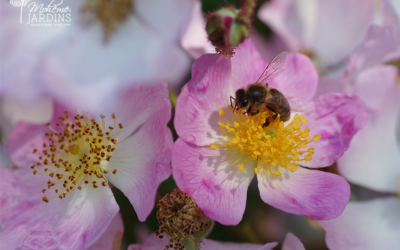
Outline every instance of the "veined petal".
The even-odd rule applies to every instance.
[[[170,118],[171,114],[169,101],[164,100],[165,103],[159,102],[160,106],[158,110],[152,113],[149,118],[140,130],[118,144],[118,148],[114,153],[108,165],[111,168],[118,170],[117,174],[108,176],[109,180],[126,195],[132,204],[138,216],[139,220],[144,221],[150,213],[154,206],[156,194],[159,184],[169,177],[171,173],[170,165],[172,144],[172,135],[166,125]]]
[[[121,246],[121,241],[123,236],[124,228],[122,219],[120,214],[118,213],[111,222],[108,227],[95,243],[86,249],[87,250],[119,250]]]
[[[214,138],[223,136],[218,124],[219,119],[218,109],[227,107],[230,102],[230,96],[234,96],[234,91],[232,87],[229,83],[231,78],[231,61],[226,57],[221,55],[211,54],[207,54],[202,56],[194,62],[192,69],[192,78],[188,84],[183,87],[180,95],[178,96],[174,121],[174,125],[179,137],[186,141],[200,146],[204,146],[214,142]]]
[[[292,53],[287,56],[287,63],[284,71],[276,77],[269,82],[269,86],[277,89],[287,96],[295,97],[299,100],[306,104],[313,98],[316,93],[317,89],[318,79],[318,74],[311,60],[306,56],[302,54],[296,53]]]
[[[350,197],[350,186],[343,177],[333,174],[315,170],[310,170],[299,167],[295,172],[290,172],[285,169],[281,169],[283,175],[275,176],[270,174],[262,168],[261,173],[257,175],[259,189],[262,200],[266,203],[274,207],[282,210],[286,212],[303,215],[307,215],[311,219],[321,219],[323,220],[335,218],[341,214]]]
[[[227,225],[236,225],[241,221],[245,208],[247,193],[247,189],[254,176],[254,170],[250,167],[242,171],[238,171],[238,165],[246,160],[245,156],[232,149],[211,149],[208,147],[200,147],[186,142],[179,138],[174,145],[172,159],[173,171],[173,175],[178,187],[184,192],[190,195],[194,198],[196,203],[208,217],[221,223]]]
[[[335,219],[327,221],[318,221],[318,223],[326,232],[326,242],[329,249],[334,250],[346,249],[359,250],[392,249],[400,245],[400,199],[394,197],[390,198],[385,198],[362,202],[350,202],[340,216]]]
[[[345,151],[349,148],[351,140],[356,133],[364,127],[367,121],[368,117],[364,104],[361,99],[356,96],[337,93],[330,93],[321,95],[313,100],[308,106],[308,110],[305,114],[308,120],[306,126],[310,128],[310,137],[313,138],[317,133],[322,138],[317,142],[311,144],[315,151],[310,162],[301,162],[300,165],[310,167],[323,167],[331,165],[342,156]]]
[[[54,245],[60,249],[82,249],[86,246],[92,244],[105,230],[119,209],[110,188],[99,189],[85,188],[80,191],[76,190],[70,194],[64,199],[55,199],[48,203],[44,203],[40,198],[43,194],[39,191],[46,185],[47,176],[33,176],[28,170],[12,170],[4,169],[0,171],[9,171],[8,175],[1,175],[2,179],[1,183],[6,182],[15,189],[11,192],[1,191],[2,211],[5,207],[8,219],[2,222],[3,229],[0,233],[0,241],[5,244],[3,247],[13,250],[23,246],[29,249],[37,247],[38,242]],[[8,176],[12,178],[3,179]]]

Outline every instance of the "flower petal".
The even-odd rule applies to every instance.
[[[261,173],[257,176],[260,193],[262,199],[265,203],[289,213],[302,215],[306,215],[311,219],[331,219],[335,218],[341,214],[350,197],[350,187],[343,177],[337,175],[316,170],[310,170],[299,167],[295,172],[283,171],[281,176],[274,176],[269,174],[266,170],[262,169]]]
[[[293,234],[290,232],[288,232],[283,243],[282,250],[305,250],[304,246],[300,240]]]
[[[208,147],[199,147],[179,139],[174,144],[172,159],[173,171],[173,176],[178,187],[184,192],[190,195],[195,199],[196,203],[208,217],[221,223],[227,225],[237,225],[241,220],[245,209],[247,193],[247,189],[254,175],[253,168],[247,168],[243,171],[239,171],[237,165],[243,162],[247,158],[234,150],[218,149],[211,149]]]
[[[192,78],[187,85],[183,87],[180,95],[178,96],[174,121],[174,125],[179,137],[188,142],[201,146],[209,145],[210,143],[215,142],[213,138],[217,138],[223,136],[217,121],[221,121],[218,113],[218,108],[226,108],[230,103],[230,96],[234,96],[234,90],[230,84],[231,64],[230,60],[225,56],[213,54],[205,54],[194,62],[192,70]]]
[[[294,97],[306,104],[315,96],[317,90],[318,78],[318,74],[311,60],[306,56],[302,54],[292,53],[287,56],[287,63],[285,69],[281,74],[270,81],[269,82],[270,87],[274,87],[280,91],[285,95],[289,96]]]
[[[317,72],[313,64],[309,58],[301,54],[289,54],[287,57],[287,63],[285,69],[277,76],[268,81],[270,87],[276,88],[284,94],[290,96],[295,97],[305,103],[311,100],[317,91],[318,76]],[[234,91],[241,88],[246,88],[248,85],[256,82],[265,70],[268,64],[263,60],[250,39],[248,39],[237,48],[235,54],[231,59],[232,65],[232,79],[231,79]]]
[[[53,199],[49,203],[45,203],[40,199],[43,195],[40,190],[46,186],[47,176],[33,176],[28,170],[16,170],[2,169],[1,183],[4,182],[13,187],[13,192],[7,192],[8,189],[0,191],[0,199],[2,202],[2,214],[5,209],[7,216],[5,221],[2,215],[2,231],[0,231],[0,240],[4,245],[5,249],[16,249],[23,246],[28,249],[35,249],[40,242],[57,246],[57,249],[82,249],[96,241],[100,235],[104,232],[111,221],[119,210],[118,206],[109,187],[103,187],[96,189],[89,187],[80,190],[75,190],[68,194],[65,199]],[[9,171],[7,175],[3,175],[4,171]]]
[[[318,223],[326,232],[326,242],[329,249],[334,250],[344,249],[361,250],[388,249],[393,249],[400,245],[400,198],[385,198],[362,202],[350,202],[342,214],[338,218],[327,221],[318,221]]]
[[[88,248],[85,249],[89,250],[119,250],[121,247],[121,241],[123,236],[124,228],[122,219],[120,214],[118,213],[111,222],[106,230],[99,238],[95,243]]]
[[[394,84],[397,76],[397,70],[390,66],[382,66],[369,69],[361,72],[354,87],[354,92],[362,98],[365,102],[369,112],[369,120],[364,129],[354,136],[350,147],[338,161],[339,170],[344,177],[350,181],[369,188],[383,192],[395,192],[399,190],[400,158],[400,145],[398,139],[398,134],[400,123],[400,86]],[[380,87],[376,87],[377,80]]]
[[[7,139],[7,151],[12,161],[17,167],[22,168],[28,168],[34,164],[38,161],[38,157],[32,153],[35,148],[41,151],[43,148],[43,144],[44,142],[48,144],[49,140],[46,137],[44,133],[51,132],[49,128],[42,124],[38,125],[24,122],[20,122],[14,126]],[[56,123],[60,122],[57,118],[61,116],[64,117],[64,111],[68,111],[68,109],[58,103],[54,102],[53,112],[52,117],[50,124],[52,127],[56,127]]]
[[[202,248],[209,250],[240,250],[244,249],[249,250],[272,250],[278,243],[268,243],[263,246],[256,244],[242,243],[220,242],[208,239],[204,239],[202,245],[201,243]],[[141,244],[133,244],[129,245],[128,250],[156,250],[163,249],[168,242],[168,238],[160,239],[154,234],[153,234],[148,237],[145,243]]]
[[[205,21],[203,15],[202,7],[200,1],[195,1],[193,10],[192,17],[184,35],[181,42],[182,47],[195,59],[196,59],[202,55],[208,53],[214,53],[215,49],[207,38],[207,34],[205,30]]]
[[[117,150],[113,154],[108,166],[119,171],[114,175],[108,173],[107,178],[128,197],[136,212],[140,221],[144,221],[150,213],[154,206],[156,194],[159,184],[169,177],[171,173],[170,163],[172,146],[172,135],[169,129],[166,125],[171,116],[171,103],[165,99],[164,102],[158,102],[160,106],[157,110],[150,114],[149,118],[138,131],[118,144]]]
[[[300,165],[310,167],[323,167],[331,165],[342,156],[344,152],[348,149],[351,141],[354,135],[365,126],[368,116],[364,104],[361,99],[356,96],[337,93],[330,93],[321,95],[313,100],[308,106],[308,111],[304,114],[308,121],[306,126],[310,128],[310,135],[312,139],[317,133],[322,138],[317,142],[312,142],[309,146],[314,148],[315,152],[312,157],[312,161],[299,163]]]

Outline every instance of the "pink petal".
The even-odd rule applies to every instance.
[[[205,30],[205,19],[204,19],[200,1],[196,1],[193,8],[192,17],[184,35],[181,42],[182,47],[195,59],[196,59],[202,55],[208,53],[212,53],[216,50],[212,45],[208,39],[207,34]]]
[[[213,250],[244,250],[242,249],[251,250],[272,250],[278,243],[268,243],[263,246],[258,244],[241,243],[221,242],[216,241],[208,239],[204,239],[201,245],[202,249]],[[165,245],[168,243],[168,239],[164,238],[165,239],[160,239],[154,234],[150,235],[144,244],[133,244],[129,245],[128,250],[157,250],[164,249]]]
[[[295,97],[299,100],[306,104],[315,96],[317,90],[318,78],[318,74],[311,60],[306,56],[302,54],[294,53],[288,55],[288,60],[284,71],[277,77],[270,81],[270,87],[273,87],[277,89],[287,96]]]
[[[358,77],[354,87],[354,93],[360,96],[365,102],[369,112],[369,120],[364,129],[354,136],[350,147],[346,153],[338,161],[338,166],[341,173],[346,179],[357,184],[376,190],[384,192],[398,192],[398,177],[400,173],[400,146],[397,139],[399,128],[400,100],[400,86],[395,84],[397,73],[397,69],[391,66],[381,66],[364,70]],[[375,87],[377,82],[379,82],[379,88]]]
[[[288,232],[283,243],[282,250],[305,250],[304,246],[300,240],[293,234],[289,232]]]
[[[343,0],[319,1],[304,1],[300,3],[293,0],[274,0],[266,3],[262,6],[259,12],[259,18],[265,22],[269,26],[282,38],[291,51],[300,51],[301,49],[312,50],[317,56],[323,67],[336,64],[345,58],[362,40],[368,27],[372,23],[374,16],[374,6],[373,2],[366,0],[358,0],[350,2]]]
[[[193,197],[198,205],[208,217],[221,223],[227,225],[236,225],[241,221],[245,208],[246,203],[247,189],[254,175],[252,168],[247,168],[243,171],[239,171],[237,165],[241,163],[246,159],[239,153],[233,150],[215,149],[211,149],[208,147],[199,147],[179,139],[174,144],[172,159],[173,171],[173,176],[177,185],[183,192],[187,193]]]
[[[177,100],[175,117],[174,121],[174,125],[179,137],[188,142],[198,145],[208,145],[214,141],[212,138],[223,136],[218,124],[220,118],[218,114],[218,109],[227,107],[230,103],[230,96],[234,96],[234,91],[230,83],[231,62],[226,56],[206,54],[201,57],[194,62],[192,72],[192,78],[190,82],[182,88],[182,91]]]
[[[364,104],[361,99],[355,96],[351,95],[335,93],[321,95],[313,100],[308,106],[308,111],[304,114],[308,121],[306,126],[310,128],[310,135],[312,139],[317,134],[321,136],[320,141],[310,143],[309,147],[316,149],[311,161],[307,162],[301,162],[300,165],[310,167],[323,167],[331,165],[342,156],[345,151],[349,148],[353,136],[364,127],[367,121],[368,117]]]
[[[309,58],[301,54],[289,54],[288,57],[285,69],[281,74],[268,82],[270,87],[276,88],[284,94],[290,96],[298,98],[302,102],[307,103],[316,93],[318,77],[317,71]],[[267,66],[267,64],[262,58],[254,46],[250,39],[248,39],[237,48],[235,55],[231,58],[232,66],[232,83],[234,91],[240,88],[244,88],[257,81],[264,71]]]
[[[384,63],[389,58],[394,54],[399,53],[399,42],[396,37],[397,32],[393,27],[389,26],[384,26],[372,25],[369,28],[363,43],[359,45],[355,51],[351,56],[346,68],[344,76],[348,81],[353,82],[360,72],[365,69],[371,67]]]
[[[90,250],[119,250],[118,245],[120,248],[121,244],[121,241],[123,236],[124,228],[122,219],[120,214],[118,213],[111,222],[108,227],[95,243],[88,248],[85,249]]]
[[[45,142],[49,145],[49,141],[47,137],[45,137],[45,133],[50,132],[50,129],[43,124],[39,125],[23,122],[19,122],[13,129],[7,139],[7,150],[11,160],[17,167],[22,168],[28,168],[34,164],[38,161],[38,156],[33,154],[33,149],[38,149],[39,151],[43,149],[43,143]],[[55,124],[61,122],[57,118],[61,116],[64,117],[64,111],[68,111],[68,109],[58,103],[54,103],[53,110],[52,119],[49,124],[54,128],[57,126]]]
[[[337,175],[316,170],[310,170],[299,167],[295,172],[284,171],[280,177],[271,175],[266,171],[262,169],[261,173],[257,177],[261,197],[264,202],[274,207],[293,214],[306,215],[311,219],[321,219],[323,220],[335,218],[341,214],[349,199],[350,195],[350,187],[343,177]]]
[[[66,248],[73,249],[82,249],[96,241],[105,230],[118,211],[119,208],[109,187],[103,187],[96,189],[89,187],[85,188],[80,191],[76,190],[71,193],[61,200],[57,198],[53,199],[48,203],[44,203],[41,199],[42,196],[41,189],[45,188],[48,177],[44,176],[33,176],[31,172],[26,170],[13,170],[3,169],[0,176],[1,182],[13,188],[9,193],[10,188],[2,189],[0,193],[0,197],[2,209],[6,214],[1,216],[2,230],[0,233],[0,239],[5,249],[15,249],[24,246],[22,249],[40,249],[37,242],[42,242],[52,246],[55,245],[60,249]]]
[[[399,198],[387,198],[361,202],[350,202],[342,214],[338,218],[327,221],[318,221],[318,223],[326,232],[326,242],[329,249],[334,250],[346,249],[359,250],[390,249],[394,249],[400,245],[400,202]]]
[[[106,177],[128,197],[138,216],[139,220],[144,222],[154,207],[156,194],[159,184],[169,177],[171,173],[170,165],[172,145],[172,135],[170,131],[166,126],[171,117],[170,102],[166,100],[159,102],[159,109],[151,113],[149,118],[138,131],[118,144],[117,150],[113,154],[108,166],[119,171],[114,175],[110,174]]]

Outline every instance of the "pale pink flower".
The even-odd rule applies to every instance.
[[[277,242],[269,243],[262,245],[258,244],[242,243],[220,242],[208,239],[204,239],[202,245],[201,243],[202,248],[209,250],[245,250],[271,250],[275,248],[278,244]],[[151,234],[148,238],[143,244],[135,244],[129,245],[128,250],[156,250],[163,249],[168,242],[166,238],[160,240],[155,234]],[[304,246],[298,238],[289,232],[286,236],[282,246],[282,250],[305,250]]]
[[[283,137],[292,138],[294,131],[278,130],[279,139],[268,137],[279,149],[275,151],[271,148],[261,153],[272,155],[267,158],[259,161],[250,156],[257,152],[250,150],[249,154],[245,155],[233,147],[237,142],[232,141],[227,135],[237,139],[237,134],[221,130],[220,123],[227,129],[239,121],[228,108],[230,96],[235,96],[235,91],[255,82],[264,70],[267,64],[258,53],[249,39],[238,47],[234,57],[230,59],[220,55],[206,54],[195,61],[192,70],[192,78],[187,85],[183,87],[182,92],[177,101],[174,125],[180,138],[174,144],[172,160],[174,178],[179,188],[193,197],[198,205],[208,217],[226,225],[234,225],[239,223],[244,213],[248,187],[256,172],[261,197],[266,203],[290,213],[307,215],[312,219],[331,219],[337,217],[343,210],[349,199],[350,191],[348,183],[340,176],[329,173],[304,168],[297,165],[315,168],[329,166],[342,156],[347,149],[354,134],[364,126],[367,119],[364,105],[360,99],[352,95],[328,93],[313,99],[317,89],[318,76],[313,64],[306,56],[299,54],[290,54],[285,70],[276,78],[269,81],[269,86],[277,89],[287,96],[294,96],[308,107],[308,111],[304,113],[305,118],[296,117],[288,126],[279,128],[287,129],[297,123],[303,131],[305,147],[312,147],[307,155],[292,156],[297,153],[292,146],[299,145],[291,141],[291,145],[285,149],[279,145],[286,145]],[[258,142],[258,135],[254,134],[252,138]],[[273,152],[278,152],[280,156],[274,156]],[[267,137],[261,137],[262,142]],[[319,134],[322,140],[318,141]],[[224,107],[228,112],[223,112]]]
[[[356,49],[351,58],[342,77],[337,79],[321,79],[318,92],[323,93],[327,91],[344,92],[358,95],[365,103],[369,116],[368,122],[363,130],[356,134],[349,149],[337,162],[340,173],[347,179],[353,183],[382,192],[391,193],[400,193],[400,143],[398,139],[400,128],[400,87],[398,81],[399,68],[385,64],[389,61],[398,61],[400,57],[400,30],[396,28],[399,22],[398,16],[391,14],[392,25],[386,26],[371,26],[363,43]],[[355,201],[348,204],[342,215],[334,220],[317,222],[326,230],[326,241],[329,248],[333,250],[340,249],[370,250],[377,249],[394,249],[400,245],[400,199],[395,196],[366,201]]]
[[[1,71],[1,93],[21,101],[25,102],[34,100],[41,96],[50,96],[55,97],[61,102],[70,106],[77,105],[83,108],[93,110],[97,112],[106,110],[108,103],[114,102],[119,89],[139,82],[165,79],[170,85],[179,84],[187,74],[190,67],[190,58],[181,47],[179,43],[191,15],[195,0],[150,1],[142,0],[132,1],[132,9],[128,16],[116,25],[115,29],[106,40],[101,22],[94,17],[87,22],[82,11],[84,5],[89,2],[103,2],[92,0],[84,1],[64,1],[60,7],[70,6],[71,20],[71,27],[34,27],[28,24],[28,13],[32,14],[37,12],[24,11],[23,24],[18,23],[20,12],[6,1],[1,1],[1,20],[0,33],[3,38],[0,49]],[[50,4],[51,0],[36,0],[38,6],[43,3],[45,7]]]
[[[267,24],[283,41],[291,52],[304,52],[313,56],[321,69],[325,70],[345,60],[347,57],[362,40],[369,25],[373,24],[374,18],[374,1],[366,0],[356,0],[352,1],[342,0],[327,0],[323,1],[311,0],[272,0],[264,4],[260,9],[258,14],[259,18]]]
[[[52,119],[49,124],[37,125],[21,122],[16,125],[7,140],[7,147],[11,160],[20,169],[1,169],[0,179],[1,222],[0,240],[4,248],[12,250],[20,248],[26,236],[36,232],[52,232],[43,234],[39,237],[49,238],[60,249],[82,249],[93,244],[104,231],[119,209],[108,184],[110,182],[124,193],[132,204],[140,221],[144,221],[154,207],[156,194],[159,184],[171,175],[170,163],[172,140],[171,132],[166,125],[171,116],[171,105],[168,98],[167,83],[161,82],[139,87],[124,89],[118,97],[115,114],[99,115],[69,110],[55,102]],[[61,145],[62,138],[66,138]]]

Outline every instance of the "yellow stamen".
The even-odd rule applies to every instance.
[[[50,124],[46,124],[53,133],[44,133],[49,140],[50,144],[43,143],[44,150],[33,149],[33,154],[38,155],[39,161],[34,165],[30,167],[34,170],[33,174],[47,174],[52,178],[56,178],[56,181],[47,181],[48,189],[41,190],[43,193],[54,192],[57,194],[51,198],[44,197],[43,201],[47,202],[56,197],[63,199],[69,193],[76,189],[81,190],[90,184],[94,188],[98,188],[100,185],[107,186],[108,180],[105,175],[109,173],[109,169],[114,175],[118,171],[107,166],[117,145],[117,137],[123,128],[122,124],[117,124],[120,130],[115,136],[111,137],[112,132],[115,128],[116,124],[116,118],[113,113],[112,117],[114,120],[114,127],[109,127],[109,132],[105,132],[105,123],[103,114],[100,116],[102,120],[102,126],[94,120],[90,120],[90,116],[87,113],[86,116],[78,114],[73,117],[73,122],[70,118],[68,112],[64,112],[65,117],[59,117],[62,123],[57,123],[57,128],[50,127]],[[82,181],[86,185],[82,186],[79,185]]]
[[[285,126],[284,122],[280,121],[279,115],[277,119],[269,119],[270,123],[267,127],[262,128],[265,121],[273,114],[267,110],[261,112],[255,116],[250,116],[243,114],[240,110],[234,112],[234,116],[235,120],[233,125],[224,121],[225,109],[219,109],[219,114],[223,121],[218,123],[223,133],[227,135],[227,142],[223,145],[216,143],[211,143],[210,148],[215,149],[220,147],[237,149],[243,154],[250,155],[244,162],[238,165],[238,170],[243,172],[245,163],[251,159],[256,161],[254,172],[258,175],[264,167],[271,175],[280,176],[283,174],[279,171],[272,171],[271,168],[281,167],[287,169],[292,172],[296,171],[298,166],[293,162],[306,161],[311,161],[315,151],[313,147],[309,147],[309,143],[316,142],[322,137],[316,134],[310,141],[310,129],[301,127],[307,123],[307,118],[302,115],[295,115],[292,122]],[[229,104],[228,108],[233,111]]]

